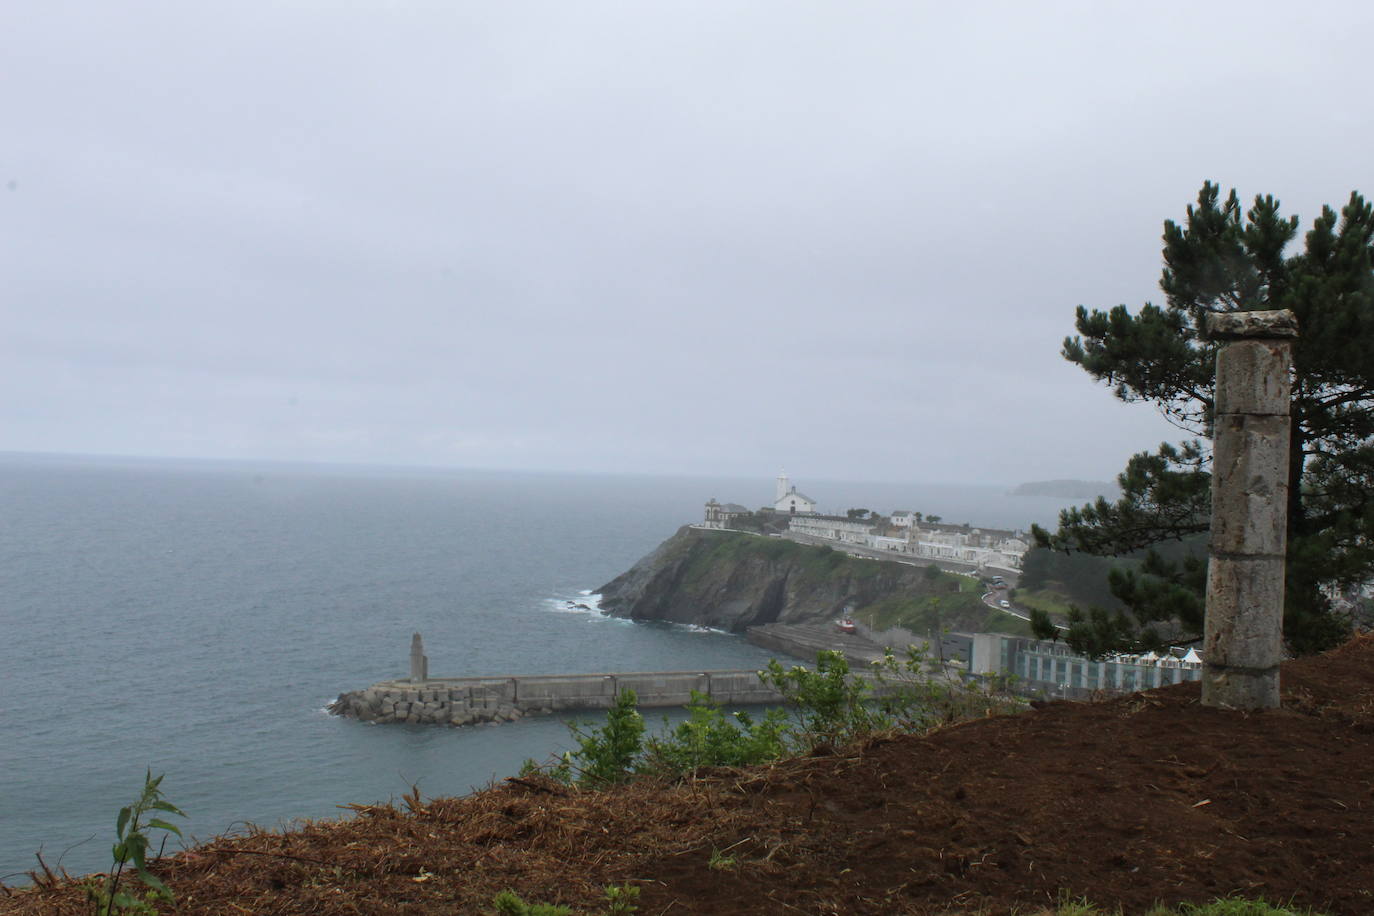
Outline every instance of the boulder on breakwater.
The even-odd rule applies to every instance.
[[[383,724],[401,723],[457,726],[515,721],[528,715],[552,713],[552,707],[518,705],[510,700],[508,691],[495,684],[486,690],[468,685],[448,686],[442,684],[389,682],[342,694],[326,708],[333,714]]]

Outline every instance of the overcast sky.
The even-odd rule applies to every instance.
[[[764,476],[1003,483],[1058,477],[1110,479],[1131,453],[1177,436],[1147,405],[1125,406],[1058,355],[1076,307],[1157,302],[1162,221],[1182,217],[1204,179],[1276,196],[1305,223],[1355,189],[1374,193],[1374,105],[1369,98],[1371,3],[1176,3],[554,2],[67,2],[12,4],[0,33],[0,450]]]

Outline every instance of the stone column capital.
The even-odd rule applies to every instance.
[[[1208,314],[1205,324],[1205,337],[1210,340],[1221,341],[1252,339],[1293,339],[1299,336],[1298,322],[1293,312],[1287,309],[1277,310],[1223,312]]]

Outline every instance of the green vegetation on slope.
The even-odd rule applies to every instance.
[[[1031,633],[1028,622],[985,605],[976,590],[915,597],[896,595],[883,599],[857,611],[859,619],[875,629],[881,630],[897,626],[922,634],[949,631],[972,632],[993,632],[1029,637]],[[950,578],[958,577],[942,574]]]
[[[810,546],[782,538],[730,533],[712,535],[709,544],[693,551],[686,574],[687,581],[693,581],[720,564],[736,564],[752,558],[774,562],[791,564],[807,576],[820,581],[872,578],[880,573],[882,562],[855,558],[827,546]]]
[[[626,575],[604,588],[603,606],[632,617],[695,621],[739,631],[755,622],[828,620],[847,606],[862,620],[879,629],[900,626],[922,634],[952,630],[1030,636],[1027,622],[982,604],[983,585],[972,576],[948,573],[935,566],[921,566],[893,559],[851,555],[839,547],[805,544],[785,538],[727,531],[705,532],[684,530]]]
[[[1136,569],[1140,560],[1132,558],[1105,558],[1079,552],[1070,553],[1036,547],[1028,551],[1024,558],[1022,572],[1016,592],[1018,601],[1031,605],[1025,597],[1029,594],[1042,594],[1046,609],[1052,613],[1067,613],[1049,606],[1057,603],[1065,608],[1072,603],[1082,608],[1099,607],[1111,612],[1124,610],[1124,606],[1111,592],[1108,581],[1108,572],[1115,567]]]
[[[1068,597],[1060,592],[1049,589],[1031,591],[1023,588],[1016,588],[1009,593],[1018,606],[1035,611],[1041,611],[1051,616],[1057,623],[1068,617],[1073,603]]]
[[[972,577],[947,573],[932,565],[919,569],[909,588],[886,596],[873,603],[856,608],[857,617],[877,630],[898,626],[920,633],[954,630],[966,632],[996,632],[1022,636],[1031,636],[1028,622],[986,606],[981,599],[982,588]],[[869,579],[891,569],[892,562],[853,557],[827,546],[807,545],[785,539],[738,534],[712,537],[710,544],[694,552],[685,577],[691,583],[719,564],[732,564],[755,558],[792,564],[804,576],[817,581]],[[914,571],[911,567],[903,567],[903,572]]]

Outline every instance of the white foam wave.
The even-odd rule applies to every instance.
[[[703,633],[729,635],[729,631],[718,628],[692,624],[674,624],[675,627],[694,633]]]
[[[589,590],[580,590],[571,597],[564,595],[546,598],[542,602],[546,609],[554,613],[581,614],[595,620],[626,624],[633,624],[637,622],[627,618],[613,616],[601,607],[602,594]],[[700,625],[674,622],[665,622],[672,629],[701,634],[732,635],[728,630]]]
[[[598,618],[608,617],[607,613],[601,608],[600,603],[602,596],[589,590],[584,590],[577,593],[574,597],[556,596],[544,599],[543,603],[547,610],[557,613],[580,614]]]

